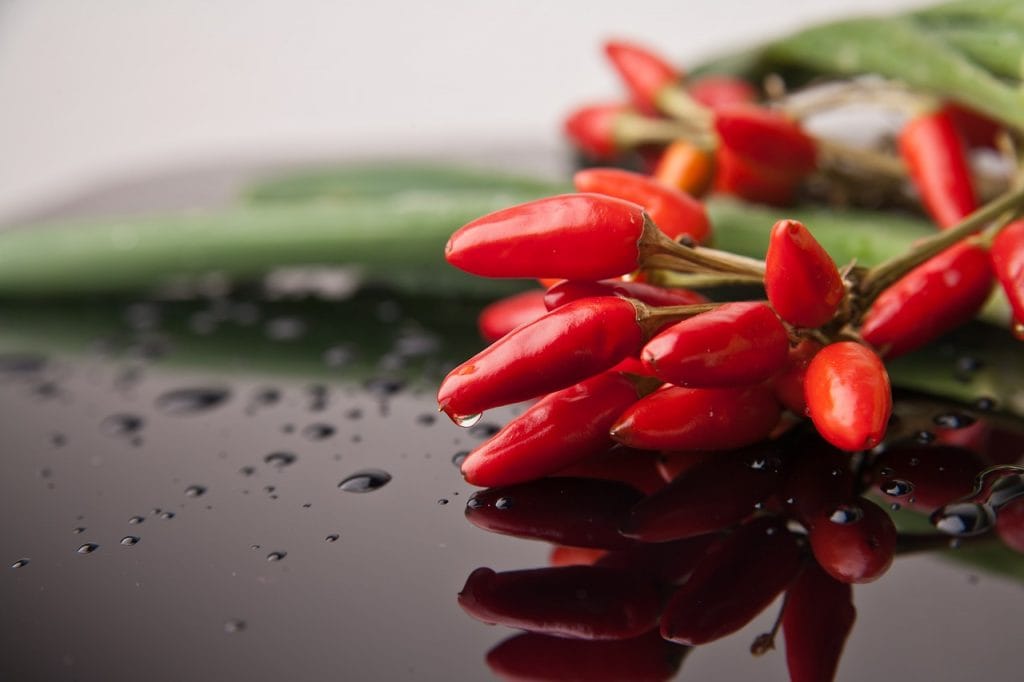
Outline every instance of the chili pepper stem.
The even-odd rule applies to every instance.
[[[817,138],[819,158],[819,165],[826,167],[844,167],[848,166],[873,178],[880,176],[886,180],[905,180],[907,176],[907,170],[904,163],[898,158],[885,153],[867,148],[849,145],[835,140],[823,138]]]
[[[704,313],[719,307],[723,303],[715,302],[676,306],[651,306],[635,299],[629,299],[636,310],[636,321],[646,339],[651,338],[668,323],[678,321]]]
[[[655,97],[655,103],[659,110],[678,120],[692,123],[709,132],[713,117],[710,110],[695,100],[683,89],[675,85],[670,85],[660,89]]]
[[[641,267],[647,267],[692,272],[730,273],[764,279],[765,266],[763,261],[718,250],[704,247],[691,246],[674,241],[661,232],[654,224],[646,225],[639,241],[640,261]]]
[[[687,139],[701,147],[701,136],[705,134],[698,128],[680,121],[650,118],[639,114],[620,114],[614,121],[613,135],[616,145],[622,149],[629,149],[648,144],[666,144],[681,138]]]
[[[1017,188],[1012,191],[1005,193],[972,213],[957,225],[920,242],[908,252],[883,262],[868,270],[856,287],[861,296],[861,303],[864,310],[889,286],[915,267],[981,229],[993,221],[1008,222],[1018,215],[1024,206],[1024,188]]]
[[[680,272],[668,269],[648,269],[643,271],[646,281],[664,288],[675,288],[694,289],[735,286],[763,285],[762,277],[727,273],[704,273]]]
[[[783,618],[789,599],[789,590],[783,593],[783,600],[771,629],[769,632],[763,633],[757,636],[750,647],[750,651],[753,656],[761,656],[775,649],[775,639],[781,626]]]

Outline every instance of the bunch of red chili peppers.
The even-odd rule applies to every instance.
[[[636,551],[637,544],[654,543],[670,554],[676,546],[694,562],[672,559],[674,595],[620,636],[637,637],[659,622],[662,638],[690,645],[708,641],[737,630],[786,589],[789,603],[784,616],[793,679],[830,679],[854,616],[848,584],[876,580],[891,564],[898,536],[887,512],[860,494],[872,486],[889,494],[914,477],[915,503],[930,513],[970,491],[970,481],[990,463],[984,454],[961,444],[884,441],[894,406],[884,360],[913,351],[976,316],[998,280],[1010,302],[1018,331],[1024,323],[1024,229],[1022,192],[1014,189],[979,207],[967,154],[970,145],[996,146],[1005,134],[998,123],[955,105],[942,103],[913,112],[898,135],[898,157],[891,164],[808,134],[786,108],[761,105],[751,84],[722,76],[689,82],[664,60],[637,46],[613,41],[605,51],[629,90],[631,102],[583,108],[568,118],[565,129],[581,151],[596,160],[613,160],[632,149],[652,157],[651,175],[611,168],[590,168],[575,175],[577,193],[546,198],[486,215],[454,232],[445,250],[449,263],[478,276],[539,279],[546,287],[501,301],[484,310],[479,326],[492,345],[451,371],[437,393],[440,409],[464,425],[491,407],[540,399],[467,456],[461,470],[470,484],[498,487],[497,496],[531,501],[525,520],[502,517],[522,533],[569,545]],[[700,197],[709,190],[781,206],[792,202],[810,176],[833,163],[900,169],[941,231],[918,246],[872,268],[836,263],[812,235],[813,227],[783,218],[772,226],[764,261],[710,248],[713,229]],[[728,594],[747,575],[736,565],[738,548],[756,546],[758,586],[746,607],[732,606]],[[614,479],[623,489],[554,494],[544,479],[552,475]],[[1024,548],[1023,498],[1007,505],[999,533],[1014,548]],[[696,289],[722,287],[755,292],[748,300],[711,300]],[[479,605],[495,579],[493,572],[467,584],[466,599]],[[569,520],[549,521],[554,507],[564,507]],[[709,593],[725,610],[708,610]],[[529,517],[545,508],[545,523]],[[595,518],[615,520],[595,530]],[[807,416],[816,434],[800,426]]]

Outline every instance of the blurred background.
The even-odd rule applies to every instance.
[[[266,161],[487,152],[489,158],[504,149],[546,150],[559,146],[561,116],[579,103],[617,97],[618,86],[600,51],[601,40],[614,36],[641,40],[683,64],[793,29],[807,22],[856,12],[891,11],[924,3],[919,0],[790,0],[784,3],[751,0],[610,2],[572,2],[443,0],[427,3],[385,1],[149,0],[0,0],[0,222],[9,223],[69,194],[171,168]]]

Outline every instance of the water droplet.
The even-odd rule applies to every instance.
[[[511,498],[501,497],[496,500],[495,505],[494,505],[496,509],[501,510],[506,510],[512,508],[513,502]]]
[[[181,416],[196,414],[210,410],[222,404],[230,397],[231,393],[229,389],[220,387],[196,387],[170,390],[160,395],[155,402],[158,409],[167,414]]]
[[[73,534],[80,534],[86,531],[86,527],[79,526],[72,529]]]
[[[90,554],[100,547],[99,545],[94,543],[83,543],[76,551],[80,554]]]
[[[254,466],[247,465],[240,468],[238,472],[245,476],[251,476],[255,474],[256,470]]]
[[[353,492],[362,493],[374,491],[386,485],[392,478],[388,472],[378,469],[367,469],[355,473],[342,480],[337,486],[342,490],[348,492]]]
[[[436,501],[438,505],[447,505],[450,501],[446,498],[440,498]]]
[[[261,545],[257,544],[251,544],[250,547],[251,550],[259,550],[261,547]]]
[[[165,520],[169,520],[175,518],[175,513],[171,511],[165,511],[160,514],[160,518]]]
[[[920,430],[915,435],[915,440],[920,443],[925,444],[929,444],[935,441],[936,437],[937,437],[935,433],[930,431],[924,430]]]
[[[933,418],[933,422],[938,426],[949,429],[960,429],[968,427],[976,422],[975,418],[963,413],[955,412],[949,412],[937,415]]]
[[[894,502],[890,504],[890,509],[893,511],[898,511],[903,508],[902,507],[900,503],[898,503]]]
[[[996,406],[996,401],[990,397],[980,397],[975,401],[974,406],[977,410],[984,412],[991,412],[995,410]]]
[[[454,453],[451,461],[456,467],[461,468],[463,463],[470,453],[468,450],[461,450]]]
[[[275,562],[279,561],[283,559],[287,556],[287,552],[281,551],[275,551],[267,554],[267,561],[271,562]]]
[[[1020,340],[1024,340],[1024,322],[1017,322],[1015,321],[1012,327],[1012,331],[1015,336]]]
[[[329,424],[323,423],[310,424],[303,428],[302,433],[303,437],[312,441],[316,441],[328,439],[336,433],[335,427]]]
[[[940,531],[951,535],[962,536],[974,535],[986,532],[993,527],[995,519],[991,509],[985,505],[976,503],[954,503],[941,508],[932,515],[931,522]]]
[[[133,546],[137,544],[141,539],[137,536],[133,536],[129,535],[124,537],[120,541],[121,545],[129,546]]]
[[[142,516],[136,515],[128,518],[128,523],[132,525],[137,525],[143,523],[146,519]]]
[[[234,634],[242,632],[246,629],[247,625],[244,620],[236,619],[225,621],[224,628],[225,633],[230,634]]]
[[[307,388],[310,398],[309,410],[315,412],[323,411],[327,408],[329,400],[329,391],[327,387],[321,384],[314,384]]]
[[[842,525],[847,525],[855,523],[859,521],[863,518],[863,511],[860,507],[849,505],[841,505],[833,511],[829,518],[830,522]]]
[[[482,412],[470,415],[448,415],[457,426],[464,428],[470,428],[476,425],[482,418]]]
[[[259,409],[271,406],[279,402],[281,398],[281,391],[273,387],[267,387],[258,391],[253,395],[246,410],[251,413]]]
[[[900,479],[892,479],[887,481],[883,481],[879,488],[886,494],[895,497],[901,497],[910,494],[914,489],[913,483]]]
[[[207,488],[201,485],[191,485],[185,489],[185,495],[188,497],[199,497],[205,494],[207,490]]]
[[[11,568],[20,568],[25,566],[30,563],[30,558],[22,558],[11,564]]]
[[[880,469],[879,474],[882,477],[889,477],[894,474],[894,470],[889,466],[885,466]]]
[[[345,415],[347,419],[353,420],[357,420],[362,418],[363,412],[361,408],[353,408],[348,410]]]
[[[418,424],[422,425],[427,426],[434,424],[436,420],[436,415],[428,413],[424,413],[417,416],[416,420]]]
[[[130,414],[115,414],[105,418],[101,423],[101,430],[108,435],[117,436],[123,436],[132,435],[141,430],[144,425],[144,419],[138,415]]]
[[[268,454],[264,458],[264,462],[278,468],[283,468],[296,462],[298,458],[294,453],[281,451]]]
[[[330,534],[325,537],[325,541],[329,543],[333,543],[337,541],[338,540],[340,536],[337,534]]]
[[[467,501],[466,507],[470,509],[478,509],[483,507],[484,503],[474,496]]]

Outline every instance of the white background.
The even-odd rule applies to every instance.
[[[0,220],[84,188],[166,167],[250,158],[425,153],[456,147],[558,144],[560,119],[575,104],[618,97],[617,82],[602,58],[601,41],[612,36],[641,40],[681,64],[797,28],[804,23],[856,12],[887,11],[921,2],[884,0],[740,0],[631,2],[434,0],[430,2],[284,0],[0,0]]]

